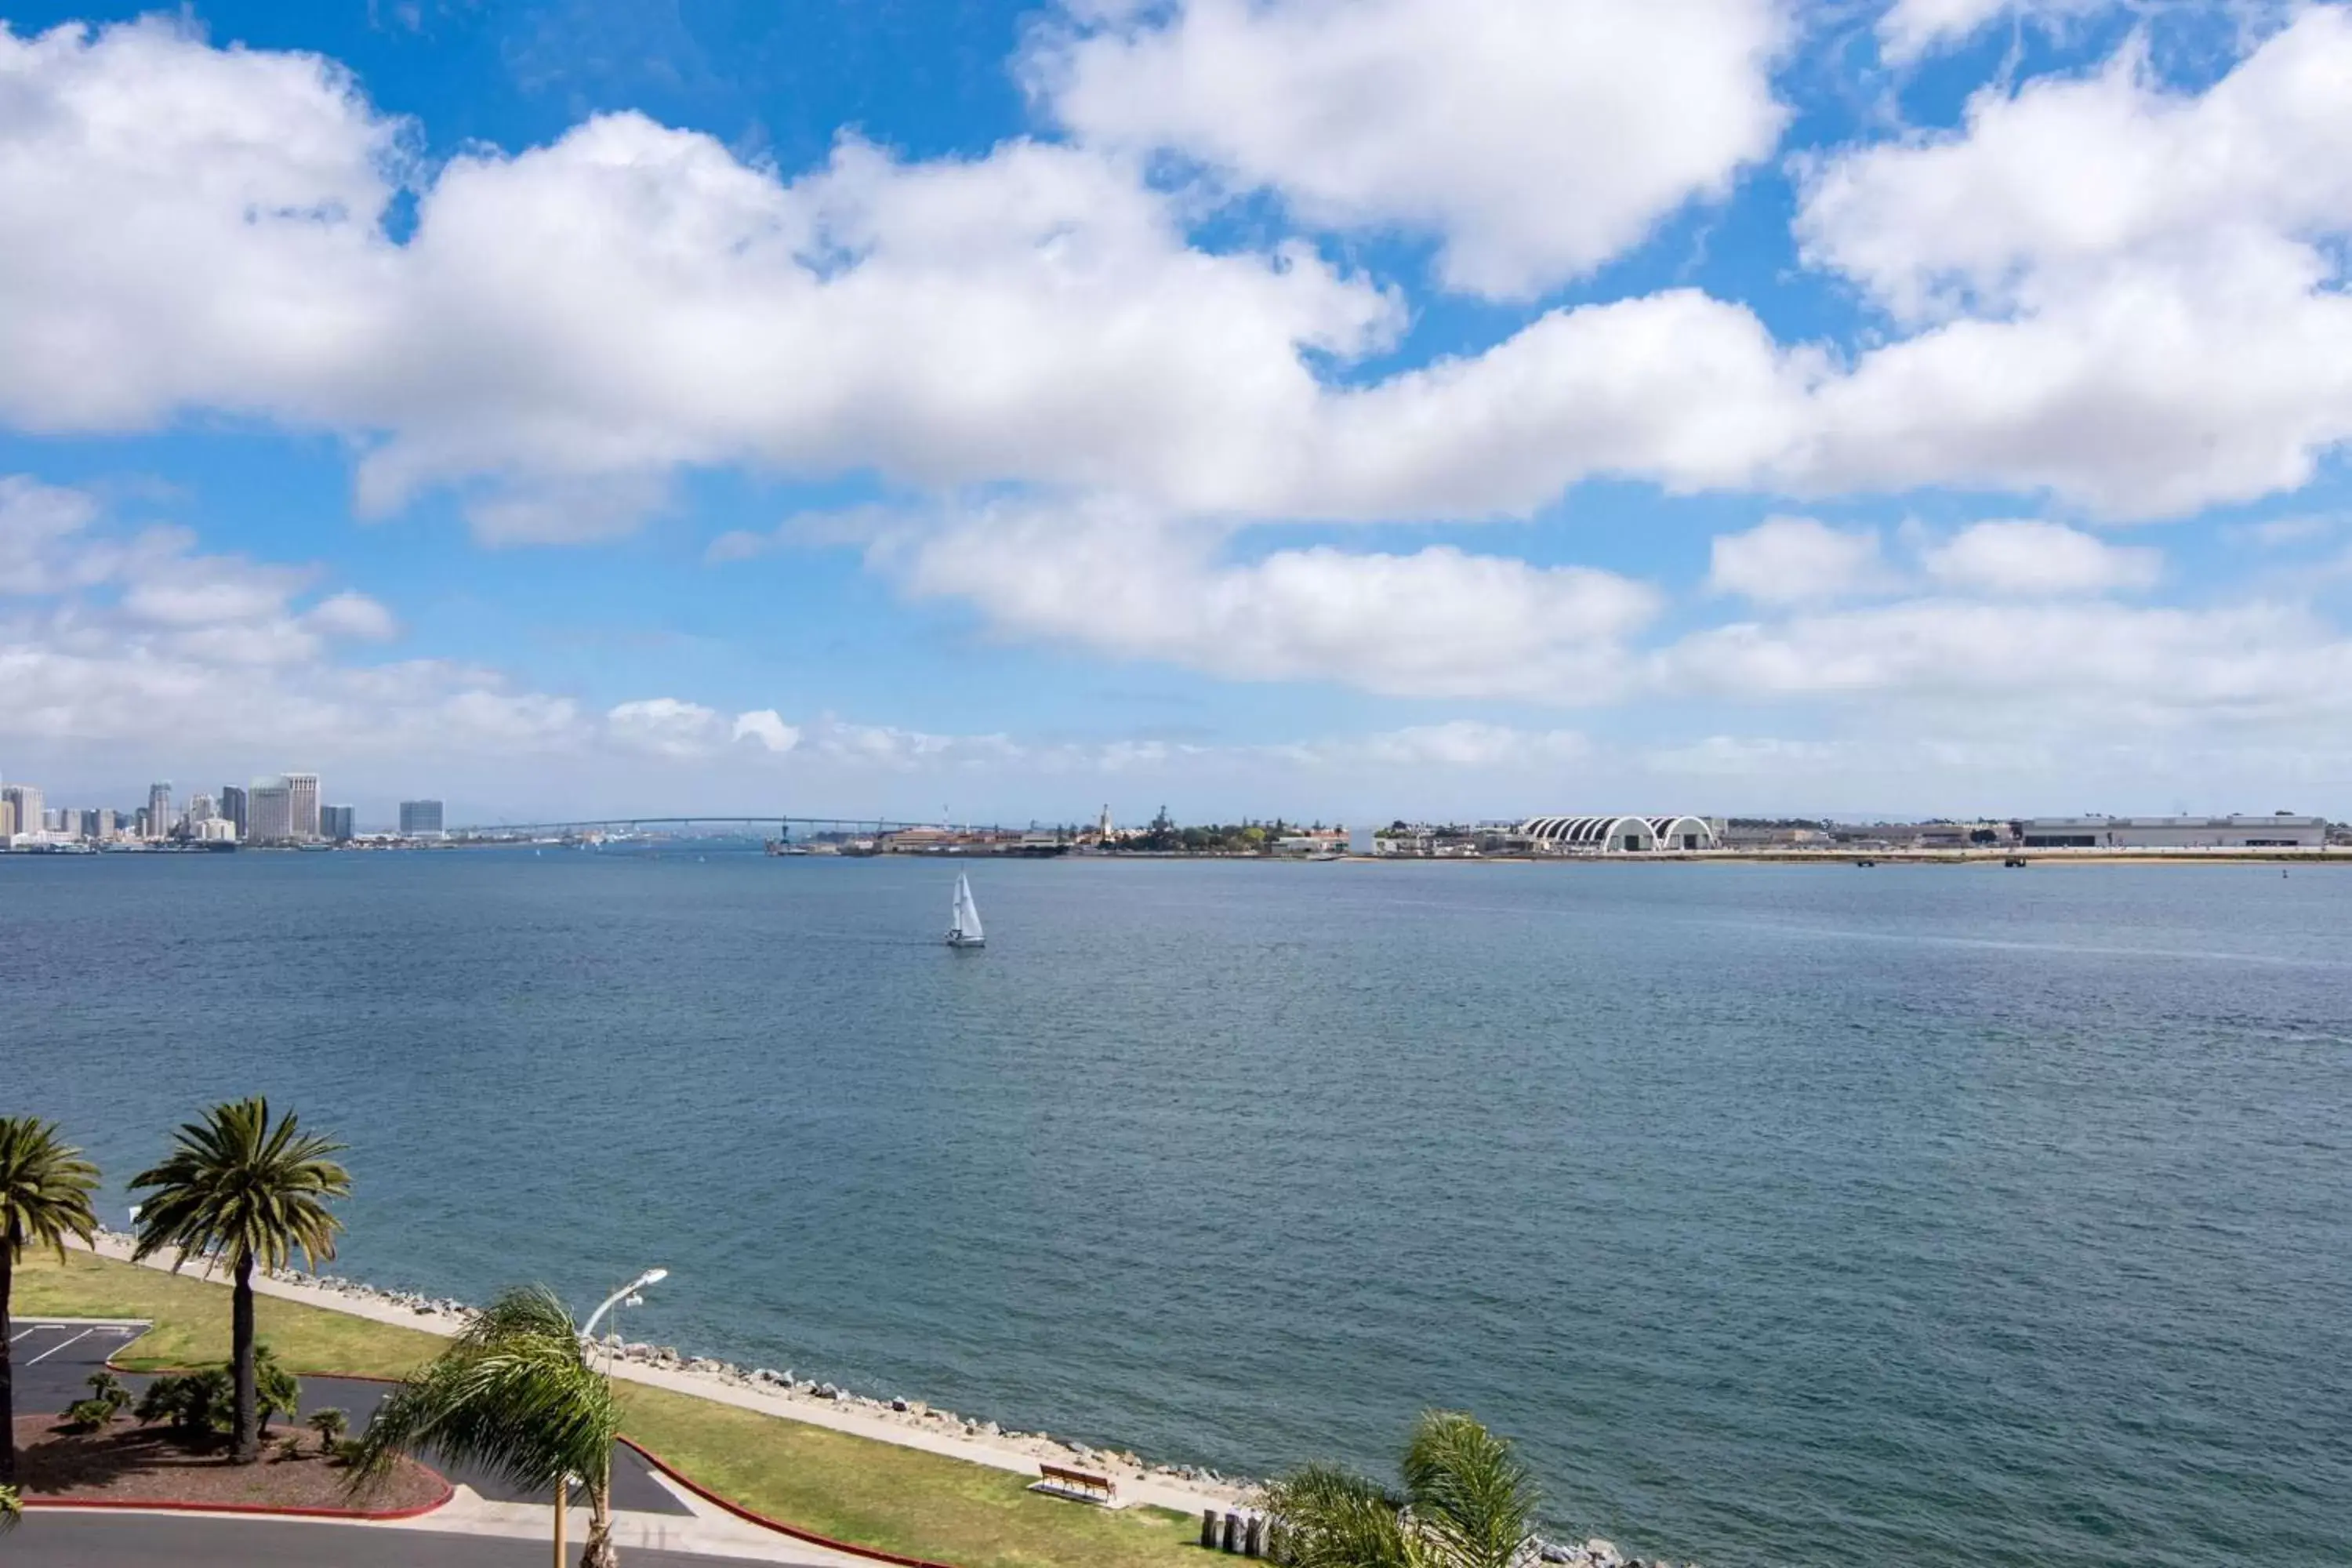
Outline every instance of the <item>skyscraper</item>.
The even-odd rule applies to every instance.
[[[247,791],[242,786],[224,785],[220,793],[217,808],[219,816],[234,824],[238,837],[247,837]]]
[[[294,837],[290,786],[285,780],[257,780],[248,792],[247,802],[249,829],[246,837],[255,843],[287,842]]]
[[[331,842],[348,842],[354,837],[354,807],[347,805],[330,805],[320,807],[320,837]]]
[[[436,799],[401,801],[399,808],[400,833],[404,837],[416,837],[440,834],[444,832],[444,803]]]
[[[5,792],[0,792],[0,843],[4,843],[14,835],[16,828],[16,804]]]
[[[311,840],[320,837],[320,779],[316,773],[292,773],[285,775],[285,783],[289,792],[290,836],[298,839]]]
[[[168,780],[151,784],[148,805],[147,836],[155,839],[168,837],[175,819],[172,807],[172,784]]]
[[[13,807],[11,832],[17,835],[40,835],[45,827],[43,793],[37,785],[14,784],[0,788],[0,799],[9,802]]]

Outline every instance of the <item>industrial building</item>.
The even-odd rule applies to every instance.
[[[1711,820],[1691,816],[1645,817],[1632,816],[1554,816],[1531,818],[1520,825],[1516,835],[1538,850],[1610,853],[1714,849],[1720,846],[1720,831]]]
[[[2265,816],[2135,817],[2088,816],[2028,819],[2020,824],[2021,840],[2026,848],[2221,848],[2272,847],[2324,848],[2328,826],[2326,817],[2282,813]]]

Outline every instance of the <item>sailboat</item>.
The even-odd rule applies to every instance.
[[[966,875],[960,873],[956,880],[952,907],[951,922],[945,940],[950,947],[975,947],[984,946],[984,933]]]

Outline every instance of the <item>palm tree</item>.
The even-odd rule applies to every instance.
[[[1402,1492],[1393,1492],[1365,1478],[1328,1466],[1309,1465],[1267,1485],[1263,1498],[1286,1562],[1295,1568],[1508,1568],[1528,1553],[1537,1500],[1535,1487],[1509,1446],[1465,1413],[1431,1411],[1422,1416],[1402,1459]]]
[[[619,1559],[612,1540],[611,1457],[621,1422],[611,1380],[593,1363],[573,1319],[556,1296],[542,1286],[511,1289],[473,1319],[451,1347],[389,1395],[362,1436],[354,1458],[355,1487],[383,1474],[394,1456],[431,1449],[448,1460],[481,1465],[522,1489],[554,1489],[556,1542],[560,1556],[568,1478],[582,1477],[589,1494],[592,1522],[581,1568],[614,1568]]]
[[[97,1223],[89,1199],[99,1173],[77,1148],[58,1142],[55,1124],[32,1117],[0,1118],[0,1489],[13,1489],[17,1479],[13,1431],[13,1368],[7,1342],[14,1337],[11,1310],[14,1268],[28,1247],[51,1247],[63,1263],[66,1239],[71,1236],[89,1245],[93,1239]]]
[[[259,1432],[256,1381],[254,1273],[283,1268],[299,1248],[310,1267],[334,1257],[334,1237],[342,1226],[322,1200],[349,1195],[348,1173],[329,1157],[345,1147],[323,1136],[301,1133],[292,1112],[273,1124],[266,1098],[214,1106],[202,1121],[182,1126],[169,1158],[134,1179],[132,1189],[153,1191],[141,1205],[135,1258],[142,1258],[167,1248],[175,1250],[174,1269],[194,1257],[216,1251],[233,1271],[233,1461],[243,1465],[258,1459]]]

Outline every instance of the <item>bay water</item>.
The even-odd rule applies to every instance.
[[[107,1169],[109,1223],[124,1224],[121,1185],[203,1104],[258,1091],[346,1140],[357,1184],[339,1272],[467,1300],[542,1279],[584,1307],[647,1265],[672,1269],[624,1333],[1173,1461],[1255,1475],[1317,1457],[1387,1470],[1416,1411],[1465,1407],[1521,1443],[1557,1532],[1708,1564],[2330,1565],[2352,1560],[2352,870],[2212,867],[977,863],[985,952],[944,947],[952,866],[671,847],[663,850],[0,858],[0,1110],[56,1117]]]

